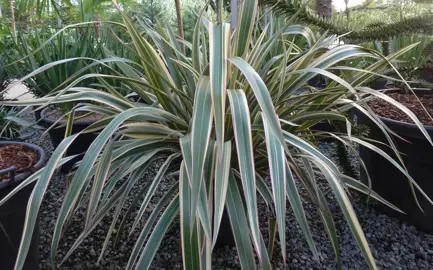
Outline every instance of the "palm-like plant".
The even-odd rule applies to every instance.
[[[243,1],[237,30],[230,36],[230,25],[221,21],[202,25],[204,19],[197,21],[192,42],[182,42],[192,50],[192,58],[185,56],[171,28],[155,30],[143,23],[145,39],[126,15],[123,26],[140,58],[139,64],[120,58],[110,58],[98,63],[114,62],[124,73],[116,75],[87,74],[51,96],[28,101],[2,103],[6,105],[43,105],[48,103],[83,102],[81,110],[103,114],[104,118],[83,132],[99,130],[100,134],[90,147],[74,174],[58,216],[52,241],[51,264],[57,266],[56,255],[61,236],[78,207],[87,206],[83,231],[64,258],[65,261],[76,248],[96,227],[110,211],[114,210],[114,217],[101,252],[101,258],[116,228],[129,194],[147,167],[158,158],[165,160],[155,177],[142,192],[143,198],[130,231],[136,230],[150,201],[163,178],[168,175],[178,175],[178,181],[162,197],[143,227],[128,261],[127,269],[148,269],[164,236],[176,216],[180,216],[182,254],[184,269],[211,269],[211,254],[218,235],[224,208],[228,211],[242,269],[255,269],[258,262],[263,269],[271,269],[271,257],[259,229],[257,196],[261,196],[275,215],[281,247],[284,259],[286,255],[285,217],[288,199],[314,257],[316,250],[298,191],[298,184],[302,185],[315,205],[339,262],[339,253],[336,229],[324,193],[316,183],[315,172],[321,173],[326,179],[370,267],[377,268],[347,193],[350,188],[366,193],[393,208],[365,185],[341,173],[337,166],[316,148],[315,140],[325,137],[334,137],[349,146],[358,143],[370,148],[385,156],[412,180],[403,167],[369,142],[351,134],[350,122],[343,113],[354,106],[373,119],[389,137],[387,129],[365,104],[365,94],[382,98],[398,106],[425,130],[411,112],[387,96],[361,86],[375,76],[375,72],[389,65],[389,61],[410,50],[410,46],[386,58],[371,50],[351,45],[332,46],[337,37],[316,36],[306,27],[285,21],[279,28],[259,24],[257,1]],[[54,152],[46,167],[29,178],[7,197],[1,201],[0,205],[26,184],[37,181],[28,209],[25,227],[16,269],[22,269],[40,205],[51,178],[68,147],[79,134],[65,138]],[[103,84],[104,90],[76,85],[90,77],[117,79],[142,98],[145,104],[133,103],[108,84]],[[314,131],[311,127],[322,120],[343,121],[347,126],[347,134],[332,134]],[[299,93],[300,89],[308,89],[307,82],[318,74],[326,76],[332,81],[324,90]],[[359,57],[371,57],[378,61],[362,70],[338,64]],[[307,41],[307,49],[294,42],[302,37]]]

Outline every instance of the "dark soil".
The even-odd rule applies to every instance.
[[[433,126],[433,121],[428,114],[433,115],[433,95],[418,95],[418,97],[421,102],[427,110],[428,115],[417,99],[412,93],[408,94],[399,92],[398,93],[394,92],[395,93],[388,93],[386,94],[399,102],[410,110],[418,117],[421,122],[425,125]],[[381,99],[377,98],[378,99],[373,100],[368,103],[374,112],[380,116],[395,120],[413,124],[414,122],[403,112],[399,109],[393,105]]]
[[[80,111],[76,111],[74,115],[74,122],[95,121],[96,121],[100,120],[103,116],[99,114],[94,113],[90,114],[88,112]],[[55,108],[53,108],[49,107],[45,112],[45,116],[49,119],[56,121],[65,114],[65,113]],[[64,118],[65,122],[68,118]]]
[[[16,173],[19,173],[27,169],[31,168],[37,163],[38,159],[38,154],[32,150],[25,147],[25,146],[17,144],[13,144],[9,145],[0,147],[0,170],[2,170],[14,166],[16,167]],[[2,180],[9,179],[9,175],[0,175],[0,181]]]

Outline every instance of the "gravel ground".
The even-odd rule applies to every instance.
[[[379,269],[433,269],[433,236],[418,231],[413,227],[377,212],[362,201],[356,194],[351,194],[354,206],[371,248]],[[277,244],[273,257],[274,269],[335,269],[334,254],[322,225],[319,220],[314,206],[304,201],[305,208],[319,253],[319,261],[314,261],[291,210],[287,211],[287,260],[284,266],[280,249]],[[138,230],[132,234],[130,240],[124,237],[116,247],[111,241],[105,255],[100,263],[96,263],[108,229],[111,224],[111,220],[107,218],[84,242],[59,269],[124,269],[128,256],[132,249],[134,241],[138,236]],[[40,211],[40,226],[41,230],[40,249],[40,269],[51,269],[48,259],[53,229],[55,224],[55,218],[60,208],[66,188],[66,176],[59,173],[53,177]],[[343,269],[368,269],[360,251],[357,246],[345,221],[335,202],[330,191],[327,196],[331,205],[339,234],[339,239]],[[152,265],[152,269],[181,269],[180,234],[178,222],[176,220],[164,239]],[[213,269],[240,269],[240,264],[234,247],[224,247],[215,251],[213,258]],[[66,232],[60,244],[59,257],[60,261],[81,231],[83,227],[84,211],[80,209]],[[169,189],[175,183],[175,179],[169,178],[164,180],[145,214],[146,219],[163,193]],[[42,137],[40,131],[27,140],[42,146],[50,152],[52,147],[48,136]],[[162,161],[152,165],[137,185],[141,188],[154,177]],[[262,229],[267,227],[266,220],[267,211],[264,202],[259,201],[259,205]],[[334,158],[335,146],[331,143],[320,144],[321,148],[329,157]],[[267,239],[267,233],[263,230],[263,236]]]

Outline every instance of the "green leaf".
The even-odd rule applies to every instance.
[[[200,190],[197,208],[194,211],[195,214],[198,211],[202,226],[206,234],[207,238],[211,239],[211,228],[209,212],[207,205],[206,187],[204,183],[200,188]],[[181,138],[180,141],[182,151],[183,159],[185,163],[185,169],[188,176],[187,178],[191,184],[190,177],[190,173],[188,173],[192,171],[192,158],[191,143],[190,136],[188,135]],[[207,171],[206,174],[210,173],[212,172]],[[211,151],[208,151],[208,155]]]
[[[405,106],[400,103],[389,96],[378,91],[373,90],[366,88],[361,88],[360,90],[368,93],[380,98],[389,103],[393,105],[402,111],[416,124],[419,129],[423,134],[429,143],[433,146],[433,142],[430,136],[426,130],[424,126],[414,113]]]
[[[257,250],[258,256],[261,257],[260,249],[258,220],[256,191],[255,166],[253,154],[253,147],[251,133],[252,135],[250,116],[247,101],[244,92],[240,90],[229,90],[228,93],[233,120],[233,126],[236,144],[238,160],[244,194],[247,207],[248,218],[254,244]]]
[[[249,48],[252,36],[252,32],[254,27],[258,9],[258,0],[249,0],[251,1],[246,1],[242,3],[241,13],[239,12],[240,17],[239,20],[239,24],[236,30],[236,36],[234,48],[234,55],[241,57],[245,55]]]
[[[130,235],[132,234],[134,230],[139,224],[139,223],[143,216],[147,207],[157,188],[157,187],[164,177],[170,165],[173,160],[180,156],[180,153],[174,153],[167,158],[163,165],[159,169],[157,174],[153,180],[144,198],[131,229],[130,231]]]
[[[129,119],[139,115],[145,118],[152,119],[154,115],[158,114],[161,116],[171,117],[173,116],[165,111],[154,108],[145,108],[142,107],[138,108],[133,108],[125,111],[116,116],[98,136],[91,145],[85,155],[78,169],[75,173],[67,192],[58,216],[53,235],[51,254],[51,263],[55,266],[55,257],[62,230],[65,220],[76,204],[82,190],[88,181],[88,177],[93,166],[97,159],[99,154],[106,143],[116,131],[123,122]]]
[[[89,223],[93,217],[101,197],[103,188],[108,176],[109,169],[111,164],[111,159],[113,148],[113,141],[110,141],[107,145],[98,163],[96,171],[95,178],[91,191],[89,204],[87,208],[85,223],[85,227],[88,227]]]
[[[224,154],[221,165],[223,166],[218,167],[215,173],[215,184],[214,189],[215,187],[214,204],[214,219],[213,240],[212,247],[214,247],[216,242],[220,226],[222,216],[226,199],[227,190],[229,178],[230,167],[231,163],[232,147],[231,141],[227,141],[224,145],[224,150],[223,152]],[[218,164],[218,160],[216,163]]]
[[[371,197],[389,207],[394,210],[403,214],[405,214],[405,213],[389,202],[385,200],[385,199],[358,180],[355,179],[345,175],[342,175],[342,179],[345,184],[346,185],[350,188],[360,192]]]
[[[71,136],[64,139],[55,150],[47,164],[43,170],[39,179],[34,188],[28,203],[24,227],[23,234],[20,245],[15,266],[15,269],[20,270],[23,268],[28,251],[31,243],[33,231],[36,224],[37,218],[42,200],[51,178],[60,161],[68,148],[78,136],[80,134],[76,134]]]
[[[209,145],[210,136],[212,125],[212,116],[211,112],[212,108],[210,86],[208,77],[202,77],[199,82],[196,92],[195,104],[193,112],[191,136],[191,142],[192,162],[190,179],[191,183],[191,222],[195,219],[200,189],[203,181],[203,171],[205,160]]]
[[[276,137],[270,129],[267,117],[264,115],[263,120],[266,143],[272,187],[273,197],[276,212],[277,224],[278,222],[280,245],[284,262],[286,259],[286,232],[285,228],[286,206],[286,195],[285,197],[286,189],[286,160],[284,150]],[[294,207],[298,207],[299,205],[290,204]],[[297,195],[296,189],[295,191]]]
[[[243,206],[243,204],[239,190],[237,186],[236,180],[231,172],[230,175],[227,196],[227,209],[229,216],[233,233],[235,240],[239,258],[242,269],[252,270],[256,268],[253,250],[248,228],[249,228]]]
[[[275,109],[273,105],[271,97],[265,83],[263,81],[259,75],[246,61],[239,57],[234,57],[229,59],[237,68],[241,70],[243,74],[246,78],[250,85],[250,86],[254,93],[262,111],[264,115],[268,118],[270,127],[282,146],[283,146],[286,152],[289,152],[284,142],[284,140],[279,127],[279,121],[276,114]]]
[[[188,178],[185,167],[184,162],[182,162],[180,170],[179,181],[180,216],[181,237],[182,253],[183,263],[184,269],[200,269],[201,262],[200,259],[200,249],[197,228],[197,220],[195,219],[191,221],[191,192]]]
[[[357,143],[373,151],[387,160],[397,169],[403,174],[406,176],[410,184],[414,186],[429,203],[433,205],[433,201],[432,200],[422,189],[404,168],[396,161],[384,151],[378,147],[364,140],[359,139],[354,137],[351,137],[352,140]],[[422,209],[420,205],[419,206],[418,200],[416,200],[418,205],[422,211]]]
[[[178,185],[176,184],[160,199],[150,215],[141,231],[139,236],[135,243],[134,247],[132,251],[127,264],[126,269],[132,269],[137,259],[140,254],[142,248],[151,230],[154,226],[154,224],[158,219],[161,211],[166,204],[173,196],[178,189]],[[178,200],[178,196],[177,194],[174,200]]]
[[[268,254],[272,257],[274,250],[275,243],[276,239],[277,227],[277,223],[275,218],[269,217],[268,220],[268,227],[269,239]]]
[[[300,35],[304,36],[308,43],[310,47],[315,43],[316,43],[316,38],[312,30],[309,28],[305,26],[301,25],[290,25],[283,31],[283,35]]]
[[[169,205],[164,212],[160,218],[148,240],[139,259],[135,268],[136,270],[143,269],[149,269],[151,263],[166,232],[174,219],[177,215],[179,211],[179,198],[180,197],[176,196]]]
[[[313,254],[315,259],[318,259],[318,256],[312,234],[309,227],[308,223],[298,190],[296,186],[295,180],[290,169],[290,165],[286,164],[286,180],[287,178],[286,192],[291,206],[297,220],[305,237],[309,247]]]
[[[230,25],[225,23],[220,25],[213,23],[209,25],[210,63],[210,87],[212,95],[213,112],[215,121],[215,129],[217,144],[217,159],[218,165],[220,168],[223,156],[224,134],[226,102],[227,69],[227,62],[229,47],[230,35]]]
[[[365,258],[368,264],[371,269],[377,269],[377,267],[374,259],[366,239],[364,233],[358,220],[356,214],[344,189],[339,180],[332,171],[331,172],[325,163],[318,159],[313,159],[322,172],[330,185],[344,215],[348,223],[353,235]]]

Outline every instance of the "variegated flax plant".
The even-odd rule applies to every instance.
[[[159,26],[154,29],[137,19],[132,21],[123,13],[123,24],[116,23],[116,27],[123,27],[126,39],[123,43],[139,55],[139,63],[120,57],[94,60],[95,65],[102,65],[107,74],[89,72],[65,83],[63,88],[47,96],[33,100],[2,102],[3,105],[26,106],[57,104],[68,102],[77,104],[74,109],[103,114],[103,118],[83,132],[98,131],[99,135],[77,166],[58,214],[52,241],[50,260],[54,268],[62,263],[56,259],[59,242],[78,208],[85,207],[84,229],[63,259],[65,261],[107,215],[114,213],[99,259],[100,261],[111,239],[125,237],[125,213],[133,213],[134,222],[128,229],[129,233],[141,230],[129,258],[126,269],[148,269],[168,229],[179,215],[183,269],[212,269],[211,258],[224,210],[228,213],[242,269],[272,269],[272,248],[278,235],[282,256],[286,260],[286,212],[292,210],[310,248],[312,257],[317,257],[316,248],[303,205],[304,197],[314,205],[328,235],[336,257],[336,266],[340,266],[337,232],[322,185],[318,186],[316,175],[322,174],[326,188],[332,192],[369,267],[376,270],[375,261],[347,193],[352,189],[367,194],[395,209],[365,185],[343,174],[335,163],[320,152],[316,142],[323,138],[332,137],[350,147],[358,144],[368,147],[386,157],[408,177],[415,189],[419,189],[398,158],[394,160],[361,136],[352,133],[352,122],[346,112],[353,107],[367,115],[382,129],[394,149],[389,130],[371,110],[366,102],[370,97],[382,98],[403,110],[426,133],[419,121],[409,110],[381,92],[363,86],[400,56],[418,44],[411,45],[385,58],[377,52],[355,45],[338,45],[338,36],[315,35],[309,28],[258,10],[258,0],[242,1],[238,26],[234,29],[219,16],[217,22],[211,22],[202,13],[195,27],[192,41],[178,40],[171,28]],[[28,206],[25,228],[16,265],[17,270],[22,269],[41,202],[54,173],[69,146],[80,134],[76,134],[65,138],[53,153],[46,167],[35,173],[0,202],[2,204],[25,185],[37,181]],[[155,160],[163,160],[157,175],[138,193],[142,198],[130,207],[127,201],[139,178]],[[271,216],[269,240],[265,240],[259,227],[258,201],[266,201]],[[161,198],[147,219],[145,213],[162,180],[169,175],[177,180]],[[341,121],[348,128],[346,133],[328,133],[314,130],[314,125],[325,120]],[[329,80],[325,89],[313,89],[306,83],[319,74]],[[376,59],[374,63],[362,69],[346,64],[359,58]],[[140,102],[134,102],[111,85],[112,81],[121,82],[122,88],[139,97]],[[84,87],[82,82],[89,78],[97,79],[102,83]],[[186,55],[182,52],[180,42],[186,46]],[[36,73],[50,67],[41,67]],[[305,196],[300,196],[301,188]]]

